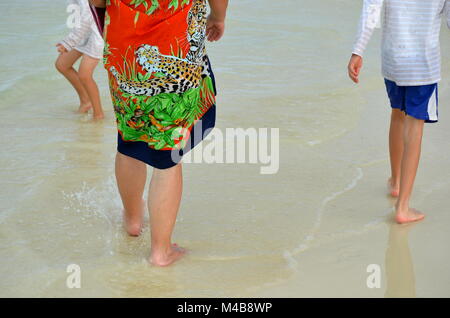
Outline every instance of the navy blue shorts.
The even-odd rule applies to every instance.
[[[428,123],[433,123],[438,121],[438,83],[428,85],[414,86],[398,86],[395,82],[385,79],[386,88],[392,108],[403,110],[408,115],[417,119],[422,120]]]

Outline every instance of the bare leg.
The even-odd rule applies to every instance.
[[[94,120],[104,119],[104,114],[102,109],[99,90],[97,85],[93,77],[94,70],[98,64],[99,60],[88,56],[87,55],[83,55],[80,65],[79,72],[79,76],[81,81],[87,92],[92,103],[93,111],[93,116]]]
[[[145,209],[145,204],[143,200],[143,194],[146,181],[147,171],[146,164],[133,158],[117,153],[116,155],[115,168],[116,178],[124,209],[124,225],[127,233],[133,236],[138,236],[141,232],[144,209]]]
[[[424,121],[413,118],[413,117],[408,116],[405,120],[404,133],[404,152],[401,167],[400,189],[399,196],[396,206],[396,221],[399,223],[407,223],[422,220],[425,216],[418,211],[409,207],[409,203],[419,163],[421,151],[421,145],[423,133]]]
[[[84,87],[80,79],[77,71],[72,67],[75,63],[83,54],[75,50],[72,50],[66,53],[61,53],[57,59],[55,65],[56,69],[63,75],[64,75],[74,88],[79,96],[80,104],[79,112],[87,112],[92,106],[88,93]]]
[[[390,195],[394,197],[398,197],[399,193],[400,184],[401,164],[403,155],[404,147],[404,142],[403,138],[404,134],[404,124],[406,116],[404,112],[398,109],[392,109],[391,118],[389,137],[390,162],[391,164],[391,177],[389,180],[388,184]]]
[[[149,191],[149,197],[148,201],[150,214],[151,232],[151,249],[150,262],[155,265],[160,266],[166,266],[171,264],[183,256],[186,251],[175,244],[171,244],[171,238],[180,204],[182,191],[182,166],[179,164],[174,167],[164,170],[154,169]]]

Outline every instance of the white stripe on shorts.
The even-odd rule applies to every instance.
[[[437,121],[438,120],[437,105],[437,99],[436,92],[437,88],[434,88],[433,94],[432,95],[429,101],[428,106],[428,112],[429,120],[433,121]]]

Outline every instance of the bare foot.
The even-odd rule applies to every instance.
[[[172,244],[171,249],[168,253],[155,253],[152,251],[150,258],[150,263],[153,265],[161,267],[169,266],[170,265],[182,258],[187,252],[184,248],[180,247],[176,244]]]
[[[399,195],[399,184],[394,184],[394,183],[392,179],[393,178],[389,178],[388,183],[388,188],[389,194],[393,197],[398,197]]]
[[[95,113],[95,111],[93,115],[93,120],[96,121],[103,120],[104,118],[105,117],[103,112],[99,113]]]
[[[395,218],[397,223],[402,224],[415,222],[423,220],[425,217],[425,215],[419,211],[415,209],[411,208],[408,209],[403,211],[397,209]]]
[[[140,214],[131,216],[126,213],[124,209],[123,212],[123,217],[124,227],[127,233],[131,236],[138,236],[141,234],[142,228],[143,218],[145,207],[145,202],[143,199],[142,204],[142,209]]]
[[[92,108],[92,103],[90,102],[86,102],[88,103],[81,103],[79,107],[78,112],[79,113],[81,114],[86,113]]]

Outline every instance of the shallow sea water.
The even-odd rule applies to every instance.
[[[447,246],[449,241],[450,141],[450,96],[449,30],[442,30],[443,78],[441,85],[440,124],[427,125],[423,153],[413,203],[428,215],[426,222],[408,227],[392,225],[392,200],[387,197],[385,186],[389,173],[387,142],[389,109],[379,69],[379,31],[374,37],[367,52],[361,85],[355,86],[347,79],[346,67],[360,12],[360,2],[350,0],[296,1],[243,0],[230,2],[226,37],[208,47],[218,83],[218,129],[231,127],[254,128],[274,127],[280,129],[280,169],[276,175],[262,175],[256,164],[184,164],[185,190],[174,239],[191,253],[173,267],[160,269],[149,266],[146,261],[150,252],[148,221],[141,238],[130,238],[123,232],[121,220],[121,204],[115,185],[113,162],[115,153],[116,131],[105,71],[99,66],[96,76],[101,90],[106,119],[100,123],[91,123],[89,116],[75,114],[77,98],[70,86],[54,69],[55,45],[67,31],[65,1],[17,1],[0,4],[0,66],[0,184],[0,296],[60,297],[266,297],[341,296],[345,297],[422,296],[450,296],[449,252]],[[66,287],[68,264],[79,264],[82,272],[82,288],[73,290]],[[366,288],[367,267],[377,263],[382,269],[381,289]],[[19,13],[27,19],[17,19]]]

